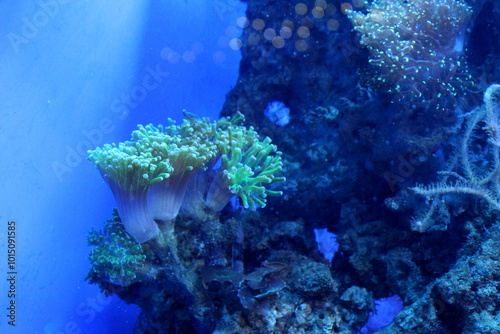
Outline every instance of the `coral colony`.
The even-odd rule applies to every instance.
[[[185,259],[179,252],[178,245],[189,241],[176,238],[174,221],[184,203],[184,217],[197,220],[196,224],[204,224],[215,234],[223,229],[215,213],[224,208],[234,196],[238,196],[244,208],[253,210],[266,205],[267,196],[279,196],[283,193],[268,186],[284,181],[284,177],[276,175],[282,170],[281,153],[268,137],[261,140],[254,129],[238,125],[245,119],[238,113],[232,118],[223,118],[215,122],[186,113],[184,120],[179,126],[169,119],[167,126],[139,125],[137,130],[132,133],[131,141],[104,146],[89,152],[89,160],[95,163],[115,197],[118,209],[113,213],[113,218],[105,223],[103,231],[90,231],[89,244],[95,247],[88,258],[93,265],[87,278],[94,283],[98,283],[106,292],[111,290],[107,283],[124,287],[138,281],[151,283],[166,281],[181,289],[180,299],[193,298],[194,307],[200,308],[199,312],[191,315],[203,326],[210,324],[205,317],[213,317],[207,306],[208,298],[201,285],[201,279],[195,277],[201,262],[227,264],[224,250],[224,236],[212,236],[211,240],[192,240],[203,244],[213,252],[193,259]]]
[[[280,196],[282,192],[264,188],[265,185],[285,180],[274,175],[281,170],[281,154],[267,137],[261,142],[253,128],[246,128],[236,124],[242,120],[242,114],[237,114],[232,120],[224,119],[211,123],[206,119],[201,119],[186,113],[187,117],[179,127],[172,122],[167,126],[139,125],[137,130],[132,133],[132,140],[116,145],[108,145],[89,152],[89,159],[95,163],[115,196],[120,217],[125,229],[137,242],[142,243],[156,237],[160,233],[155,219],[167,223],[176,217],[183,202],[185,194],[193,175],[199,173],[193,180],[206,179],[206,183],[200,182],[193,182],[190,187],[200,187],[194,191],[200,193],[204,199],[202,203],[196,203],[215,212],[222,210],[233,196],[237,195],[241,200],[244,207],[254,209],[265,206],[267,196]],[[215,172],[212,168],[220,158],[220,165]]]
[[[423,232],[429,229],[440,230],[445,230],[450,221],[450,215],[446,207],[446,202],[440,199],[445,195],[470,195],[483,200],[494,210],[500,211],[500,182],[499,178],[500,162],[500,85],[495,84],[486,89],[484,96],[484,105],[476,108],[468,116],[468,121],[461,142],[458,147],[456,158],[452,161],[448,170],[439,173],[442,179],[439,183],[426,186],[417,186],[411,188],[414,192],[427,198],[430,203],[429,209],[412,220],[412,230]],[[482,139],[484,146],[479,153],[472,145],[478,145],[478,132],[482,132]],[[489,171],[484,173],[483,166],[486,162]]]
[[[345,333],[417,334],[440,333],[498,333],[500,328],[498,283],[500,275],[500,70],[500,1],[445,0],[301,1],[248,0],[247,17],[238,21],[243,34],[235,42],[242,54],[238,81],[228,94],[219,120],[213,121],[186,113],[182,124],[139,125],[127,142],[105,145],[89,152],[89,159],[95,164],[115,197],[117,208],[101,230],[92,230],[89,235],[91,269],[86,278],[106,292],[141,307],[135,333],[237,333],[246,334]]]
[[[354,26],[354,30],[360,34],[360,43],[368,48],[370,55],[369,63],[380,71],[378,80],[391,84],[389,91],[396,94],[398,99],[412,105],[431,105],[438,109],[449,107],[446,102],[448,97],[463,93],[463,86],[471,78],[463,74],[463,50],[465,30],[469,19],[472,13],[470,7],[460,1],[431,1],[427,0],[401,1],[376,0],[367,7],[368,14],[347,10],[348,17]]]

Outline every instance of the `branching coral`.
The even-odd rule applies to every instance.
[[[495,84],[490,86],[484,94],[484,105],[475,109],[470,113],[464,134],[455,159],[451,162],[449,170],[439,173],[444,177],[439,183],[428,186],[417,186],[411,189],[416,193],[423,196],[431,201],[430,209],[412,221],[412,229],[422,233],[435,224],[436,217],[442,215],[444,211],[443,207],[444,203],[441,197],[448,194],[471,195],[486,201],[493,210],[500,211],[500,124],[499,120],[500,106],[500,85]]]
[[[92,266],[86,278],[92,283],[98,283],[107,282],[122,286],[127,286],[140,279],[145,276],[153,278],[155,274],[154,270],[149,269],[145,261],[146,257],[140,244],[135,241],[125,230],[121,221],[116,211],[114,211],[112,219],[105,222],[102,232],[93,230],[89,233],[88,240],[88,244],[95,247],[91,252],[88,258]]]
[[[379,80],[393,84],[393,88],[389,91],[397,94],[404,101],[410,105],[427,105],[431,100],[436,109],[441,109],[451,102],[465,82],[470,80],[469,76],[462,75],[464,62],[461,58],[464,47],[464,38],[466,25],[471,15],[471,9],[461,0],[444,0],[440,1],[426,0],[415,0],[411,1],[397,0],[375,0],[370,6],[366,2],[367,14],[352,11],[348,11],[348,16],[354,26],[354,30],[360,33],[360,43],[369,49],[371,57],[370,64],[376,67],[380,73]]]

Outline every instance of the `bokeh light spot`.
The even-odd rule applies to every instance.
[[[276,36],[276,37],[272,39],[272,43],[275,48],[279,49],[283,48],[285,44],[285,40],[280,36]]]
[[[292,31],[289,27],[285,26],[281,28],[279,34],[282,38],[287,39],[291,37],[292,35]]]
[[[260,30],[264,29],[265,25],[265,22],[261,19],[255,19],[252,23],[252,27],[256,30]]]
[[[307,12],[307,6],[303,3],[298,3],[295,7],[295,12],[299,15],[305,15]]]
[[[301,21],[301,25],[306,27],[311,28],[314,26],[314,23],[311,18],[308,17],[304,17]]]
[[[167,60],[169,55],[174,51],[168,47],[163,47],[165,48],[162,48],[160,55],[162,59]]]
[[[353,6],[356,7],[364,7],[365,5],[364,0],[352,0]]]
[[[347,11],[352,11],[353,9],[352,5],[349,3],[342,3],[341,8],[341,10],[343,14],[347,14]]]
[[[335,15],[333,14],[337,13],[337,9],[335,5],[333,4],[328,4],[325,10],[326,14],[329,15]]]
[[[263,34],[264,38],[268,40],[272,40],[276,35],[276,31],[274,29],[270,28],[269,28],[265,30]]]
[[[262,37],[258,34],[253,32],[249,35],[248,40],[249,44],[252,45],[256,45],[260,42],[261,38]]]
[[[318,19],[323,18],[325,13],[323,8],[317,6],[313,8],[312,13],[313,17],[317,18]]]
[[[234,38],[230,40],[229,45],[231,49],[235,50],[239,50],[242,46],[242,41],[238,38]]]
[[[196,54],[192,51],[185,51],[182,56],[182,59],[187,63],[192,63],[194,62],[196,58]]]
[[[297,31],[298,36],[302,38],[306,38],[309,37],[310,33],[310,32],[309,28],[305,27],[306,26],[302,26],[298,28]]]
[[[167,61],[172,64],[175,64],[179,62],[181,58],[179,53],[178,53],[167,47],[166,47],[161,50],[161,58]]]
[[[328,5],[326,1],[324,0],[316,0],[315,2],[315,6],[318,7],[320,7],[324,9],[327,8],[327,4]]]
[[[237,27],[241,28],[245,28],[249,25],[249,21],[246,16],[242,16],[236,19],[236,23]]]
[[[302,40],[297,40],[295,43],[295,47],[297,51],[302,52],[306,51],[308,47],[308,45],[306,41]]]
[[[327,21],[327,26],[329,29],[330,30],[335,31],[339,29],[339,21],[335,19],[331,19]]]
[[[294,27],[294,23],[292,21],[288,20],[284,20],[282,23],[282,27],[288,27],[289,29],[293,31]]]
[[[168,62],[172,64],[175,64],[179,62],[181,58],[179,53],[175,52],[173,52],[167,59]]]

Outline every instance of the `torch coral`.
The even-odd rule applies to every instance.
[[[185,113],[186,118],[179,127],[171,121],[169,126],[165,127],[161,126],[155,127],[151,124],[144,127],[139,125],[137,130],[132,133],[133,140],[137,140],[137,145],[141,147],[141,150],[152,149],[153,154],[169,164],[173,169],[165,179],[153,185],[149,192],[149,207],[154,218],[164,221],[170,220],[176,217],[183,200],[190,177],[198,170],[203,169],[207,161],[214,157],[218,151],[216,145],[210,141],[213,137],[215,126],[204,119]]]
[[[172,169],[168,162],[153,154],[153,150],[149,148],[139,150],[133,142],[114,144],[106,144],[102,147],[89,152],[89,160],[95,163],[102,175],[114,194],[121,219],[128,233],[141,243],[151,239],[158,234],[158,226],[149,213],[147,201],[147,191],[152,184],[159,182],[168,177]]]
[[[146,285],[152,288],[160,286],[161,293],[172,301],[172,307],[186,309],[171,319],[189,318],[203,326],[211,326],[213,318],[211,311],[213,306],[198,274],[198,268],[204,263],[228,263],[225,257],[240,232],[236,222],[223,228],[216,214],[235,196],[239,196],[245,208],[263,207],[266,203],[266,196],[281,196],[281,191],[266,189],[269,184],[285,179],[274,175],[282,170],[281,153],[268,137],[261,141],[254,129],[238,125],[244,118],[240,112],[231,118],[223,118],[214,122],[188,114],[179,126],[170,120],[166,126],[140,125],[132,134],[132,140],[116,145],[106,145],[89,152],[89,159],[95,163],[116,197],[118,208],[113,219],[105,223],[104,230],[99,232],[90,231],[89,244],[95,247],[89,257],[92,267],[86,278],[92,283],[98,283],[102,290],[110,292],[116,285],[127,287],[137,282],[142,282],[122,291],[139,291]],[[259,299],[280,290],[285,286],[283,281],[270,277],[268,283],[266,275],[278,270],[280,266],[270,264],[271,268],[267,268],[248,278],[248,287],[240,290],[239,299],[249,307],[259,304]],[[182,203],[184,216],[174,220]],[[201,226],[206,229],[201,235],[192,230]],[[193,252],[186,248],[186,243],[200,249]],[[212,328],[200,332],[213,332]],[[194,239],[188,240],[193,233]]]
[[[221,210],[229,201],[235,195],[239,196],[244,208],[250,208],[254,210],[258,207],[265,207],[267,196],[280,196],[283,192],[266,189],[265,185],[286,180],[284,177],[278,177],[274,175],[282,169],[281,152],[277,151],[277,147],[271,144],[271,139],[267,136],[263,141],[259,140],[258,135],[252,127],[248,128],[232,125],[225,131],[219,131],[214,139],[222,154],[220,166],[208,191],[206,202],[208,207],[215,211]]]
[[[97,165],[116,198],[119,213],[126,230],[139,243],[145,242],[155,237],[158,232],[158,226],[154,219],[169,222],[176,217],[183,202],[191,176],[197,172],[207,170],[198,181],[190,184],[199,191],[191,193],[201,194],[197,205],[203,205],[215,212],[221,210],[235,194],[240,197],[244,207],[254,209],[265,206],[267,196],[280,196],[282,192],[265,188],[267,184],[284,181],[284,177],[276,177],[282,166],[281,155],[268,137],[261,141],[254,130],[237,124],[244,120],[243,115],[237,112],[233,118],[223,118],[215,122],[186,113],[186,117],[180,126],[170,119],[167,126],[139,125],[137,130],[132,133],[132,141],[112,145],[108,144],[89,152],[89,159]],[[220,160],[220,167],[214,172],[212,169],[216,164]],[[215,177],[209,177],[210,173],[215,173]]]

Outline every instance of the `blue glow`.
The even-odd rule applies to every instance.
[[[4,13],[0,33],[0,142],[2,146],[0,213],[2,220],[15,220],[17,224],[18,322],[15,328],[1,329],[2,333],[117,333],[131,333],[139,311],[138,307],[126,304],[116,297],[104,298],[96,286],[90,286],[84,279],[88,268],[86,234],[91,227],[98,228],[110,217],[114,199],[91,162],[86,161],[86,151],[104,143],[125,140],[137,123],[164,123],[167,117],[179,119],[183,109],[205,116],[218,117],[226,93],[236,81],[240,52],[224,50],[226,59],[225,63],[214,63],[212,54],[221,50],[216,41],[237,16],[244,15],[244,6],[235,6],[221,13],[211,2],[193,1],[169,1],[155,2],[143,0],[119,1],[49,0],[35,1],[0,1],[0,13]],[[176,64],[165,56],[169,48],[182,56]],[[3,308],[7,298],[1,298],[0,304]]]

